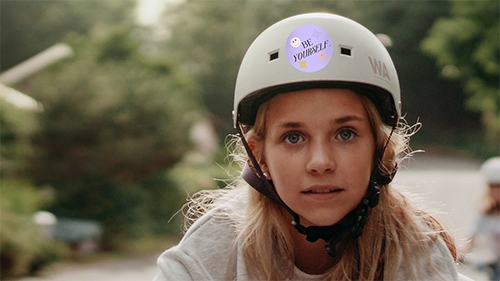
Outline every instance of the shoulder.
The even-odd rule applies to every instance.
[[[188,230],[182,239],[179,244],[165,251],[158,259],[158,265],[161,271],[157,280],[204,280],[211,279],[215,280],[224,279],[225,274],[229,272],[228,267],[236,258],[237,253],[236,244],[237,234],[237,225],[235,219],[232,215],[235,202],[228,202],[211,210],[199,218]]]
[[[400,261],[396,274],[396,280],[409,280],[413,279],[420,280],[459,280],[459,276],[455,264],[454,260],[444,241],[438,236],[430,236],[427,241],[422,241],[422,243],[428,243],[429,247],[427,253],[428,254],[416,255],[408,259],[404,259]]]
[[[446,276],[453,276],[453,280],[458,279],[456,266],[455,261],[452,256],[446,244],[440,236],[435,237],[437,238],[432,239],[431,246],[430,256],[433,264],[437,272],[441,273]]]

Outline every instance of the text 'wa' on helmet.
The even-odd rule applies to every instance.
[[[365,27],[350,19],[337,15],[325,13],[311,13],[294,16],[280,21],[265,30],[256,38],[247,51],[241,63],[237,78],[234,97],[233,123],[235,127],[239,124],[253,125],[260,104],[277,94],[287,92],[313,88],[349,88],[360,94],[368,96],[376,106],[384,122],[390,126],[395,126],[401,115],[400,88],[396,69],[386,48],[374,34]]]
[[[492,157],[484,162],[481,166],[481,171],[486,180],[489,184],[500,184],[500,157]]]

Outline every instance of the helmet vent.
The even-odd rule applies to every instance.
[[[342,46],[340,48],[340,53],[343,55],[347,56],[351,56],[351,48]]]
[[[279,58],[279,50],[275,50],[277,51],[273,51],[269,53],[269,61],[272,61]]]

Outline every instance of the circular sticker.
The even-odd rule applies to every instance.
[[[320,70],[328,64],[332,56],[333,52],[332,40],[327,32],[322,28],[318,26],[308,24],[310,25],[304,25],[297,28],[289,35],[286,44],[286,54],[289,61],[296,69],[305,72],[314,72]]]

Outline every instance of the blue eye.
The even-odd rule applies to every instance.
[[[295,132],[288,132],[283,138],[283,140],[287,143],[292,144],[296,144],[303,141],[304,139],[299,133]]]
[[[345,129],[338,133],[338,136],[337,134],[336,139],[342,140],[344,141],[348,141],[353,139],[356,135],[356,134],[353,130],[347,129]]]

